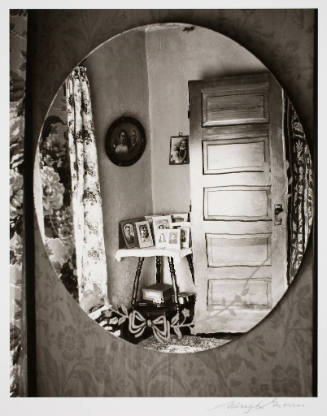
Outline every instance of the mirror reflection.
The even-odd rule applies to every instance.
[[[275,307],[295,277],[304,254],[312,226],[313,196],[312,163],[303,128],[291,103],[280,86],[264,65],[244,48],[224,36],[206,29],[182,24],[162,24],[134,29],[102,44],[71,72],[58,92],[44,122],[35,163],[35,203],[40,229],[49,258],[59,278],[84,311],[107,331],[130,342],[163,352],[195,352],[223,345],[254,327]]]

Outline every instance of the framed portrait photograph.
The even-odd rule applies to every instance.
[[[190,227],[181,227],[180,230],[181,248],[189,248],[191,243],[190,236],[190,231],[191,231]]]
[[[107,132],[105,140],[105,149],[108,157],[113,163],[119,166],[130,166],[140,159],[145,149],[146,141],[144,128],[138,120],[130,117],[120,117],[111,124]]]
[[[189,164],[189,136],[172,136],[170,139],[170,145],[169,164],[172,165],[176,165]]]
[[[165,230],[167,242],[167,246],[165,247],[172,249],[176,249],[176,250],[181,248],[181,230],[179,229],[167,229],[169,230]]]
[[[123,220],[119,222],[121,237],[122,235],[123,242],[126,248],[133,248],[137,247],[138,243],[135,226],[135,222],[143,221],[145,219],[143,218],[136,218],[132,219],[129,219]]]
[[[149,222],[150,228],[152,234],[153,240],[154,238],[153,221],[153,217],[157,217],[161,215],[146,215],[145,214],[144,219]]]
[[[152,219],[153,229],[155,241],[156,246],[157,246],[158,240],[158,230],[166,229],[171,228],[171,217],[170,215],[166,215],[164,216],[153,216]]]
[[[136,233],[137,233],[138,244],[140,248],[152,247],[154,245],[150,229],[150,225],[149,225],[148,221],[142,221],[138,222],[135,222]]]
[[[171,214],[171,219],[173,227],[176,224],[186,222],[188,221],[188,213],[177,213],[175,214]]]
[[[167,229],[157,229],[156,232],[155,240],[156,242],[156,247],[159,248],[166,248],[167,246]]]

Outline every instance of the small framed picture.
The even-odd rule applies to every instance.
[[[166,248],[167,246],[167,229],[157,229],[156,234],[156,247],[159,248]]]
[[[190,228],[191,226],[191,222],[187,222],[189,221],[186,222],[182,222],[172,223],[172,228],[177,228],[186,227]]]
[[[157,217],[162,215],[147,215],[143,217],[145,218],[144,219],[149,222],[150,228],[152,234],[153,240],[154,238],[153,221],[153,217]]]
[[[120,221],[120,226],[121,232],[126,248],[133,248],[137,246],[137,240],[135,232],[134,224],[135,220],[128,219],[130,220],[126,220]]]
[[[190,246],[190,227],[182,227],[181,226],[180,231],[181,247],[184,248],[189,248]]]
[[[181,230],[179,229],[167,229],[169,230],[165,230],[167,242],[166,248],[176,249],[180,249],[181,247],[181,238],[180,240],[181,234]]]
[[[170,139],[170,145],[169,164],[172,165],[176,165],[189,164],[189,136],[172,136]]]
[[[179,223],[186,222],[188,221],[188,213],[179,213],[175,214],[171,214],[171,217],[172,225]]]
[[[140,248],[152,247],[153,245],[153,241],[148,221],[141,221],[135,223],[136,233],[137,233],[138,243]]]
[[[152,219],[153,228],[155,241],[156,246],[157,246],[159,234],[158,236],[158,230],[161,230],[171,228],[171,217],[170,215],[166,215],[164,216],[153,216]]]

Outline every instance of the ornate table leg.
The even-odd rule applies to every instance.
[[[169,267],[173,285],[174,291],[174,299],[177,309],[178,314],[180,310],[179,300],[178,298],[179,296],[179,292],[177,284],[176,274],[174,266],[173,258],[172,257],[168,257],[168,259]]]
[[[137,269],[136,272],[133,285],[132,299],[132,303],[131,301],[133,308],[135,305],[137,300],[138,288],[139,284],[139,280],[142,269],[144,258],[145,257],[140,257],[138,261]]]
[[[188,254],[186,257],[188,262],[189,267],[192,277],[193,283],[195,283],[194,276],[193,258],[192,254]]]
[[[156,283],[160,283],[161,281],[161,258],[160,256],[156,256]]]

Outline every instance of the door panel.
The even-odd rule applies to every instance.
[[[266,147],[267,138],[263,137],[256,138],[223,140],[204,140],[203,143],[204,165],[204,174],[229,173],[247,171],[264,171],[267,159],[267,154]]]
[[[208,282],[208,304],[209,308],[217,307],[221,309],[227,306],[232,309],[237,308],[266,308],[271,306],[271,283],[269,279],[253,279],[249,280],[245,279],[232,280],[228,278],[224,279],[210,279]],[[233,295],[238,292],[237,296]]]
[[[270,191],[270,187],[242,186],[230,186],[226,187],[218,187],[204,188],[204,220],[237,220],[241,221],[260,220],[269,220],[271,217]]]
[[[271,238],[270,234],[257,234],[253,235],[245,234],[241,235],[225,234],[206,234],[207,251],[208,259],[208,267],[244,266],[252,266],[271,265]]]
[[[218,96],[211,94],[203,94],[203,101],[204,105],[203,112],[203,126],[215,125],[238,124],[241,122],[245,123],[254,122],[266,122],[267,118],[265,96],[261,94],[232,94],[228,95],[227,94]]]
[[[268,105],[268,100],[267,91],[269,87],[269,83],[264,75],[257,75],[254,84],[252,76],[237,77],[233,77],[233,85],[230,84],[230,78],[226,78],[219,80],[219,88],[216,88],[214,84],[201,91],[202,111],[202,126],[232,125],[237,124],[262,123],[267,123],[269,118]]]
[[[216,81],[205,82],[197,81],[189,83],[190,101],[190,161],[192,210],[191,214],[194,266],[197,297],[195,308],[195,325],[193,333],[228,332],[241,332],[249,329],[263,318],[278,301],[286,289],[286,258],[287,236],[286,216],[287,208],[287,182],[282,131],[282,90],[269,74],[250,75],[222,78]],[[273,214],[275,204],[282,204],[284,211],[281,215],[282,225],[275,225]]]

